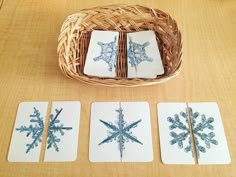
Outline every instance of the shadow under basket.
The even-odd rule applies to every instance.
[[[157,84],[164,82],[177,75],[181,65],[181,57],[182,51],[181,34],[175,21],[166,13],[159,10],[136,5],[136,6],[121,5],[117,6],[112,6],[98,7],[82,10],[78,13],[68,16],[63,25],[62,26],[59,37],[58,51],[59,57],[59,65],[63,73],[67,76],[89,84],[111,86],[122,86],[131,87]],[[164,68],[164,74],[160,75],[153,79],[132,78],[127,78],[127,64],[126,41],[126,34],[129,32],[145,31],[146,30],[151,30],[155,32],[156,36],[156,40],[158,44],[161,57]],[[116,78],[104,78],[85,75],[83,71],[89,44],[91,33],[93,30],[114,31],[119,31],[118,52],[116,70]]]

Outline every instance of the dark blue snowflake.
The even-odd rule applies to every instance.
[[[104,143],[109,143],[113,141],[114,140],[118,143],[118,147],[120,154],[120,158],[122,162],[123,152],[124,148],[125,150],[125,142],[130,142],[128,141],[135,142],[142,145],[143,143],[138,140],[137,137],[134,136],[130,130],[137,127],[137,126],[141,121],[141,119],[137,121],[130,124],[128,124],[124,121],[124,117],[123,110],[121,107],[117,110],[114,111],[118,112],[118,121],[116,121],[116,125],[113,124],[113,123],[100,120],[110,131],[108,132],[108,136],[103,141],[98,144],[101,145]]]
[[[58,120],[58,116],[59,116],[63,109],[61,108],[60,110],[56,109],[55,110],[56,114],[55,117],[52,113],[50,116],[50,121],[48,129],[47,142],[47,149],[54,147],[57,152],[59,151],[59,148],[57,143],[61,142],[60,141],[60,137],[59,139],[56,134],[58,131],[61,135],[62,136],[64,135],[64,131],[66,130],[70,130],[73,128],[71,127],[64,127],[64,125],[62,124],[58,125],[60,122],[60,120]]]
[[[170,142],[171,146],[177,143],[179,148],[184,148],[185,152],[187,152],[191,151],[193,156],[193,150],[192,146],[190,130],[188,126],[184,125],[183,122],[184,120],[187,124],[189,124],[188,115],[188,113],[191,121],[193,136],[196,148],[197,153],[197,157],[200,158],[200,152],[204,153],[206,152],[206,148],[211,148],[210,144],[218,145],[218,141],[214,139],[215,135],[214,131],[213,133],[214,127],[212,124],[214,122],[214,118],[211,117],[207,118],[203,113],[201,116],[201,120],[198,124],[196,120],[199,120],[200,114],[197,112],[193,112],[191,107],[190,107],[187,112],[180,112],[180,116],[177,114],[174,115],[174,118],[168,117],[166,120],[172,124],[169,127],[170,130],[177,130],[177,128],[180,132],[179,134],[175,131],[171,131],[169,135],[173,138]],[[187,146],[185,147],[183,146],[183,142],[188,140]],[[204,142],[204,145],[199,143]],[[199,137],[200,139],[202,141],[199,141]]]
[[[137,67],[141,62],[145,61],[152,62],[153,60],[153,59],[147,56],[145,48],[149,45],[151,44],[148,42],[143,43],[145,44],[140,44],[133,42],[131,37],[129,37],[129,47],[127,53],[127,55],[129,59],[129,63],[131,64],[131,67],[135,67],[136,70],[137,68]]]
[[[26,148],[26,153],[27,153],[32,149],[38,146],[42,141],[42,136],[44,128],[44,126],[43,117],[39,117],[41,116],[39,111],[34,107],[34,113],[28,116],[31,118],[30,121],[30,122],[34,124],[31,124],[27,127],[22,125],[20,128],[16,128],[16,131],[22,132],[26,132],[27,133],[26,135],[27,137],[31,135],[32,140],[33,140],[30,144],[26,144],[27,150]]]
[[[96,61],[102,60],[106,62],[107,63],[109,67],[108,70],[111,71],[112,71],[113,67],[116,67],[117,51],[117,46],[116,44],[117,36],[115,36],[114,41],[113,41],[109,43],[104,43],[99,41],[97,44],[101,47],[101,51],[100,56],[94,58],[93,60]]]

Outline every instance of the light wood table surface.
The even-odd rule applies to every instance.
[[[236,177],[236,1],[232,0],[180,0],[176,1],[170,0],[122,0],[90,0],[86,1],[78,0],[4,0],[0,13],[0,177],[16,176],[21,177],[54,177],[62,176],[101,177],[152,177],[156,176],[167,177]],[[158,85],[132,88],[125,88],[121,87],[115,88],[87,85],[68,78],[63,75],[58,66],[57,45],[57,39],[61,25],[67,16],[82,9],[100,5],[117,4],[121,3],[138,4],[159,9],[169,13],[177,22],[182,33],[183,43],[182,69],[180,75],[167,82]],[[160,102],[213,102],[219,105],[231,157],[231,164],[227,165],[165,165],[161,162],[160,149],[156,104]],[[40,159],[39,163],[11,163],[7,161],[7,157],[18,104],[23,101],[47,101],[51,102],[56,100],[80,100],[82,105],[78,151],[78,156],[76,162],[54,163],[47,163],[43,162],[46,141],[44,137]],[[147,101],[150,105],[154,161],[146,163],[91,163],[88,159],[90,115],[90,104],[95,101]]]

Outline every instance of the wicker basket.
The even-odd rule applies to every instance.
[[[59,37],[58,51],[59,57],[59,64],[61,69],[66,76],[91,84],[97,84],[109,86],[126,86],[130,87],[135,86],[150,85],[164,82],[175,76],[179,73],[181,62],[181,51],[182,47],[181,40],[181,34],[175,22],[168,14],[156,9],[152,9],[138,5],[134,6],[121,5],[118,6],[94,7],[96,8],[82,10],[78,13],[69,16],[65,21],[61,29]],[[163,75],[158,76],[154,79],[143,79],[139,78],[131,79],[127,79],[127,67],[126,44],[126,32],[143,31],[145,30],[151,30],[155,31],[156,37],[165,71]],[[102,30],[119,31],[119,40],[117,64],[116,78],[102,78],[85,75],[83,71],[91,33],[94,30]]]

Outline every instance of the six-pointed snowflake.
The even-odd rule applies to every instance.
[[[131,67],[135,67],[136,70],[137,68],[137,67],[141,62],[145,61],[152,62],[153,60],[153,59],[147,56],[145,48],[149,45],[151,44],[148,42],[143,43],[145,44],[140,44],[133,42],[131,37],[129,37],[129,47],[127,53],[127,55],[129,59],[129,63],[131,64]]]
[[[191,121],[192,126],[192,130],[197,152],[197,157],[200,158],[200,152],[204,153],[206,152],[206,148],[211,148],[210,146],[211,144],[218,145],[218,141],[212,138],[216,137],[214,132],[211,132],[215,129],[214,128],[212,124],[214,122],[214,118],[211,117],[207,118],[203,113],[201,116],[201,121],[198,123],[196,123],[199,118],[200,117],[198,112],[193,113],[192,108],[189,108],[188,110]],[[170,132],[170,135],[173,139],[170,140],[170,144],[173,145],[177,143],[179,148],[184,148],[184,149],[186,153],[187,152],[191,151],[193,156],[193,150],[192,146],[190,130],[188,127],[189,122],[188,119],[188,113],[182,112],[180,112],[180,116],[177,114],[174,115],[174,118],[168,117],[166,120],[172,124],[169,127],[170,130],[176,130]],[[183,142],[187,141],[187,145],[184,147],[183,143]],[[185,126],[183,122],[187,122]],[[181,133],[176,133],[177,131]]]
[[[141,121],[141,119],[130,124],[128,124],[124,121],[124,117],[123,110],[121,107],[117,110],[114,111],[118,112],[118,121],[116,121],[116,125],[110,122],[105,122],[107,121],[100,120],[110,131],[108,132],[108,136],[103,141],[98,144],[101,145],[104,143],[109,143],[113,141],[114,140],[118,143],[118,147],[120,154],[120,158],[122,162],[123,152],[124,148],[125,150],[125,142],[129,142],[129,139],[131,142],[135,142],[142,145],[143,143],[138,140],[137,137],[134,136],[130,130],[136,127]]]
[[[30,120],[31,123],[35,123],[34,124],[30,124],[29,127],[23,126],[23,124],[20,128],[16,128],[16,131],[22,132],[26,132],[27,133],[26,136],[28,137],[30,134],[33,141],[29,144],[26,144],[27,147],[26,152],[27,153],[33,148],[38,146],[38,144],[42,142],[42,136],[44,128],[44,126],[43,117],[39,117],[41,116],[39,111],[34,107],[34,113],[28,117],[32,118]]]
[[[116,67],[117,51],[117,46],[116,44],[117,36],[115,36],[114,41],[113,41],[109,43],[104,43],[99,41],[98,44],[101,48],[101,51],[100,56],[94,58],[93,60],[96,61],[103,60],[107,63],[109,67],[108,70],[111,71],[112,71],[113,67]]]
[[[59,125],[58,125],[60,122],[61,121],[57,119],[60,114],[61,113],[63,109],[61,108],[60,110],[56,109],[55,110],[56,113],[55,117],[52,113],[50,116],[50,121],[48,129],[47,141],[48,147],[47,145],[47,149],[51,148],[53,146],[58,153],[59,149],[57,142],[58,143],[60,142],[60,138],[58,138],[56,134],[58,131],[61,135],[62,136],[64,135],[64,131],[66,130],[70,130],[73,128],[71,127],[64,127],[64,126],[63,124]]]

